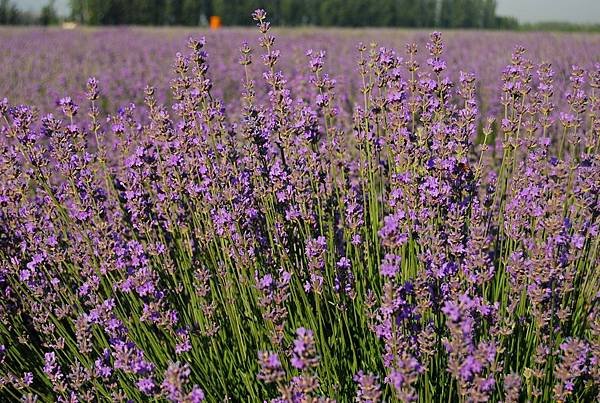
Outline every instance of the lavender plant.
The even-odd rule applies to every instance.
[[[356,52],[357,92],[339,84],[330,69],[325,51],[308,49],[298,76],[288,76],[281,67],[282,50],[262,9],[252,13],[259,30],[258,46],[241,42],[239,58],[240,96],[233,102],[215,94],[214,85],[224,78],[210,66],[205,39],[189,39],[187,52],[176,54],[168,101],[148,85],[143,92],[143,106],[129,104],[115,112],[103,110],[103,79],[88,79],[85,103],[64,96],[53,113],[42,114],[33,106],[0,102],[0,293],[0,396],[11,401],[272,401],[465,401],[594,401],[600,393],[599,255],[600,179],[600,60],[589,70],[573,65],[563,93],[551,63],[530,61],[524,48],[517,47],[503,72],[498,108],[490,108],[474,73],[466,71],[451,79],[441,34],[434,31],[424,48],[409,42],[404,55],[389,47],[359,44]]]

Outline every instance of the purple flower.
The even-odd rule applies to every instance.
[[[163,381],[161,385],[161,390],[168,400],[175,402],[183,401],[185,394],[184,390],[190,374],[189,364],[171,363],[165,372]]]
[[[377,381],[377,376],[370,374],[366,374],[362,371],[359,371],[353,378],[358,385],[356,395],[356,401],[366,403],[375,403],[380,401],[382,394],[379,383]]]
[[[258,354],[260,369],[257,379],[261,380],[267,383],[275,383],[283,379],[285,374],[278,356],[276,353],[262,352],[261,350]]]
[[[136,384],[138,389],[143,393],[148,396],[152,396],[156,387],[155,383],[151,377],[146,377],[139,379]]]
[[[294,341],[294,345],[291,362],[292,366],[298,369],[302,370],[318,366],[319,359],[317,355],[314,339],[314,335],[312,331],[301,327],[296,330],[296,338]]]
[[[30,386],[33,382],[34,378],[33,374],[31,372],[27,372],[23,374],[23,382],[26,386]]]
[[[386,254],[381,264],[380,268],[380,272],[382,276],[393,278],[399,273],[400,269],[401,259],[399,256],[391,254]]]
[[[191,403],[199,403],[205,400],[205,395],[202,389],[201,389],[196,385],[194,385],[192,390],[189,394],[187,398],[187,400]]]

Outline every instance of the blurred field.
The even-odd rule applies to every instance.
[[[54,110],[56,101],[67,94],[77,101],[82,101],[85,83],[88,77],[96,76],[100,82],[103,96],[102,106],[104,112],[113,112],[125,103],[133,102],[138,103],[143,99],[143,88],[149,84],[155,85],[160,101],[169,102],[168,91],[172,77],[171,68],[176,52],[185,50],[186,39],[190,36],[206,36],[211,75],[218,78],[215,82],[215,95],[225,98],[231,108],[235,108],[243,68],[237,63],[239,46],[244,40],[254,47],[258,47],[258,35],[253,28],[230,28],[217,31],[193,30],[186,28],[81,28],[70,31],[56,29],[0,28],[0,96],[8,98],[12,103],[34,104],[45,111]],[[510,54],[516,44],[526,46],[533,61],[550,61],[557,74],[557,94],[562,92],[571,65],[576,63],[587,69],[596,61],[600,51],[600,34],[554,33],[531,33],[457,30],[443,32],[447,48],[446,58],[452,79],[458,76],[457,66],[476,73],[479,84],[479,95],[482,107],[485,111],[498,107],[489,100],[497,98],[501,69],[509,62]],[[304,51],[311,49],[327,51],[327,69],[338,81],[341,94],[355,94],[357,85],[356,46],[361,42],[394,48],[402,55],[406,42],[415,42],[420,45],[421,55],[427,53],[424,47],[429,31],[398,29],[350,29],[299,28],[295,29],[274,29],[282,54],[282,68],[292,87],[301,85],[305,77],[302,66],[308,66]]]

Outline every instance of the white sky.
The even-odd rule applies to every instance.
[[[522,22],[559,21],[565,21],[579,23],[600,23],[600,0],[497,0],[497,14],[516,17]]]

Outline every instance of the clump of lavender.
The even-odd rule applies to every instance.
[[[454,67],[440,32],[406,46],[406,54],[374,43],[358,45],[353,70],[335,60],[336,51],[309,50],[302,65],[292,67],[285,61],[289,43],[275,38],[264,9],[252,13],[260,35],[257,41],[241,41],[239,64],[222,66],[208,51],[211,39],[189,39],[187,53],[176,54],[168,99],[160,95],[161,80],[139,92],[144,101],[107,109],[110,80],[89,78],[84,97],[60,95],[36,106],[0,102],[0,395],[4,400],[137,401],[156,399],[183,402],[234,400],[338,401],[593,401],[600,392],[599,254],[600,134],[600,63],[574,65],[567,71],[547,62],[538,64],[519,46],[501,74],[500,99],[494,101],[489,82],[480,83],[464,59]],[[219,84],[240,81],[221,94]]]
[[[319,357],[316,348],[313,331],[303,328],[298,328],[291,352],[290,365],[297,370],[298,375],[290,377],[291,379],[287,376],[277,353],[269,352],[259,352],[259,365],[260,369],[258,374],[257,379],[268,384],[275,384],[280,397],[271,401],[329,401],[329,399],[314,396],[320,387],[319,380],[315,373],[315,371],[319,365]]]
[[[371,374],[366,374],[361,370],[353,377],[354,381],[358,384],[355,400],[358,402],[369,403],[376,403],[380,401],[382,396],[381,388],[377,380],[377,377]]]

